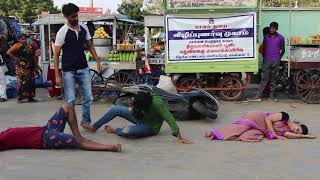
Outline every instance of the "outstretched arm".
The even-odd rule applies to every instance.
[[[291,132],[285,132],[284,135],[286,138],[293,139],[300,139],[305,138],[310,139],[314,139],[317,137],[312,135],[307,134],[307,135],[293,133]]]
[[[163,100],[159,100],[157,103],[158,109],[157,107],[158,113],[166,122],[167,122],[170,127],[172,131],[172,135],[177,137],[179,142],[180,143],[189,144],[193,144],[193,142],[182,137],[180,133],[180,131],[175,119],[170,112],[166,106],[162,101]]]

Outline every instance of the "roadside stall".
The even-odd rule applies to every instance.
[[[193,87],[201,88],[208,91],[216,91],[225,100],[239,100],[244,89],[250,84],[251,78],[251,74],[258,71],[257,40],[257,14],[258,8],[256,0],[222,1],[210,1],[172,0],[165,0],[166,42],[166,60],[165,69],[166,73],[170,73],[173,81],[178,91],[190,91]]]
[[[320,8],[301,8],[297,7],[273,8],[263,8],[261,13],[262,21],[262,28],[272,21],[277,21],[280,26],[279,32],[286,37],[286,54],[282,60],[282,72],[280,75],[280,83],[283,89],[287,91],[290,98],[299,98],[307,103],[320,103],[320,47],[320,30],[318,24],[311,22],[316,22],[320,14]]]
[[[164,16],[160,15],[148,15],[144,17],[145,37],[145,52],[148,52],[151,47],[152,51],[158,51],[156,52],[149,52],[152,53],[152,57],[148,57],[149,61],[150,59],[150,64],[157,64],[164,65],[164,56],[163,56],[161,51],[164,47],[165,35],[163,31],[165,26],[164,23]],[[155,34],[154,33],[154,29],[162,29],[162,31]]]
[[[79,14],[79,22],[82,23],[93,22],[94,26],[98,28],[94,30],[93,43],[98,55],[103,61],[101,62],[108,70],[106,74],[107,77],[103,77],[102,74],[98,73],[97,70],[96,62],[90,57],[89,52],[86,52],[86,56],[88,60],[89,67],[91,68],[92,77],[99,77],[103,80],[99,83],[103,83],[112,74],[114,70],[119,69],[131,69],[135,66],[135,62],[125,63],[120,62],[116,62],[108,58],[110,58],[109,54],[115,50],[122,46],[129,44],[126,40],[126,36],[129,30],[132,25],[139,25],[143,23],[129,19],[124,15],[113,15],[109,14],[101,15]],[[49,85],[54,88],[55,87],[54,83],[55,81],[54,76],[53,55],[51,50],[52,46],[52,39],[59,29],[64,25],[66,21],[62,14],[57,14],[43,13],[36,22],[33,23],[33,26],[40,31],[41,47],[41,53],[42,67],[44,72],[43,75],[44,82],[48,82]],[[50,95],[53,96],[58,96],[62,91]],[[121,60],[126,61],[122,57]]]
[[[262,8],[260,13],[261,21],[260,31],[274,21],[278,22],[280,27],[279,32],[286,38],[286,53],[283,58],[281,63],[282,67],[280,70],[279,83],[284,91],[285,90],[290,98],[298,98],[307,103],[320,103],[320,76],[319,72],[320,68],[320,29],[318,25],[317,20],[320,15],[320,8],[302,8],[297,5],[294,7],[266,8]]]
[[[164,31],[165,27],[164,22],[164,16],[162,15],[147,15],[144,17],[145,35],[145,50],[150,68],[150,79],[148,83],[155,85],[158,84],[160,76],[164,74],[165,54],[165,35]]]

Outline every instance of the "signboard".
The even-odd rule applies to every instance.
[[[215,9],[224,9],[228,8],[232,9],[245,8],[256,8],[257,6],[257,0],[166,0],[167,4],[166,5],[167,9]]]
[[[163,65],[165,64],[165,60],[164,57],[156,57],[154,58],[148,58],[150,63],[150,64],[154,64]]]
[[[103,13],[103,8],[93,7],[95,8],[89,7],[79,7],[80,11],[79,10],[79,14],[89,14],[102,15]]]
[[[187,62],[201,62],[224,61],[249,60],[256,60],[256,13],[249,13],[246,14],[234,16],[215,18],[194,18],[184,17],[166,16],[167,28],[166,26],[167,40],[167,48],[168,52],[167,55],[168,63]]]

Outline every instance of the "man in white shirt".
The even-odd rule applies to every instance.
[[[82,118],[81,125],[85,124],[87,125],[91,123],[90,108],[93,98],[91,88],[91,82],[88,65],[84,51],[85,49],[85,43],[93,57],[97,62],[98,70],[101,70],[100,60],[96,53],[91,40],[91,36],[88,29],[86,25],[78,25],[78,17],[79,7],[74,4],[70,3],[65,5],[61,8],[63,13],[68,22],[59,30],[56,36],[55,44],[54,57],[54,61],[56,84],[61,86],[61,77],[59,71],[59,57],[62,49],[63,52],[62,57],[62,71],[63,83],[65,98],[66,103],[74,105],[76,98],[76,85],[78,85],[82,98]]]

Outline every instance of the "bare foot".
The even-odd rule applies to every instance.
[[[206,137],[211,137],[212,136],[211,131],[206,131],[205,136]]]
[[[110,126],[106,125],[105,126],[104,128],[107,133],[115,133],[116,130],[114,130],[116,129]]]
[[[96,129],[92,126],[88,124],[83,123],[79,124],[85,129],[93,133],[96,132]]]

